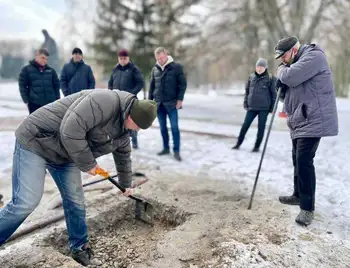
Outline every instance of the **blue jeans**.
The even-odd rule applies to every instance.
[[[138,146],[138,140],[137,138],[138,132],[134,130],[129,130],[129,134],[131,138],[133,148],[137,148]]]
[[[85,218],[86,214],[85,209],[85,202],[80,170],[72,163],[61,165],[56,165],[49,163],[41,157],[34,153],[25,149],[17,140],[13,157],[12,186],[12,199],[5,207],[0,210],[0,247],[9,238],[38,205],[43,195],[46,169],[48,169],[54,180],[60,192],[63,202],[64,211],[69,238],[69,246],[73,249],[79,249],[88,242],[88,236]]]
[[[169,138],[167,124],[167,116],[169,117],[171,128],[173,139],[174,144],[173,149],[174,152],[179,152],[180,150],[180,133],[178,123],[178,110],[175,108],[169,111],[161,104],[158,108],[157,113],[159,123],[162,137],[163,139],[163,148],[165,149],[169,149]]]

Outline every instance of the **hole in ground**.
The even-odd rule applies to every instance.
[[[184,223],[191,214],[173,206],[169,206],[152,201],[154,208],[154,222],[153,226],[146,224],[135,219],[134,214],[134,210],[135,202],[129,201],[118,205],[109,210],[104,212],[93,218],[88,220],[90,244],[94,252],[94,264],[89,267],[97,267],[97,264],[103,267],[129,267],[130,264],[144,263],[164,257],[155,249],[157,244],[167,232]],[[67,230],[57,230],[45,240],[45,244],[52,246],[61,253],[65,255],[69,255]]]

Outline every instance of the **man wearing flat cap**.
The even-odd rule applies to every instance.
[[[300,213],[296,218],[296,222],[302,225],[309,225],[314,218],[316,178],[314,165],[313,161],[321,138],[329,136],[336,136],[338,133],[338,120],[334,85],[331,71],[324,52],[318,45],[314,44],[301,45],[297,37],[291,36],[282,39],[278,42],[275,48],[275,58],[282,61],[277,72],[278,79],[277,86],[284,88],[284,111],[287,116],[287,122],[290,132],[293,146],[292,155],[294,170],[294,193],[290,196],[282,196],[278,199],[285,204],[300,206]]]
[[[95,79],[91,67],[83,62],[83,51],[77,47],[72,50],[72,57],[69,63],[66,63],[63,68],[61,74],[60,82],[62,93],[66,96],[76,93],[84,89],[95,89]]]

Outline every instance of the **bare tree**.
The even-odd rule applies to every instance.
[[[270,72],[274,73],[276,62],[273,57],[274,46],[280,39],[288,35],[296,35],[302,43],[308,43],[319,41],[323,44],[329,43],[330,36],[337,36],[337,45],[340,40],[345,40],[348,33],[345,26],[340,26],[345,32],[342,37],[335,30],[334,25],[328,27],[328,33],[333,33],[325,38],[325,27],[338,19],[340,12],[335,9],[349,10],[349,0],[312,0],[308,1],[298,0],[254,0],[222,1],[219,7],[214,0],[204,0],[200,3],[209,10],[204,26],[208,29],[204,31],[200,44],[200,49],[193,51],[193,55],[197,55],[199,50],[203,58],[216,58],[216,62],[212,60],[210,64],[222,66],[218,70],[223,74],[210,76],[211,83],[221,83],[220,79],[237,80],[245,80],[253,68],[255,62],[258,57],[264,57],[268,59]],[[226,77],[227,68],[231,71],[231,76]],[[338,22],[345,25],[345,20]],[[212,72],[214,69],[217,73],[217,68],[211,68]],[[205,72],[210,72],[209,66]],[[340,50],[345,52],[345,47]],[[330,15],[331,10],[335,11]]]

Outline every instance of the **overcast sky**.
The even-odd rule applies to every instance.
[[[18,39],[16,38],[44,40],[41,31],[43,28],[47,29],[49,33],[53,33],[59,29],[59,23],[62,19],[66,11],[65,0],[60,0],[0,0],[0,39]],[[53,35],[55,37],[59,39],[60,38]]]

